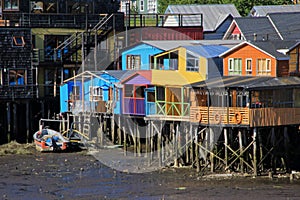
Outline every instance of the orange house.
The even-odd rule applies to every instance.
[[[246,41],[237,45],[220,55],[220,57],[223,57],[223,70],[224,76],[229,76],[233,75],[242,76],[263,76],[276,77],[285,76],[289,70],[289,56],[284,54],[284,53],[288,51],[288,47],[296,42],[277,41],[273,41],[269,41],[251,42]]]

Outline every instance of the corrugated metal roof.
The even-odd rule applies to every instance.
[[[107,73],[112,76],[121,81],[125,80],[127,78],[136,72],[137,71],[131,70],[106,70],[105,73]]]
[[[270,20],[274,25],[280,34],[283,40],[299,40],[300,38],[300,13],[300,9],[299,12],[293,13],[273,13],[268,15],[268,16]]]
[[[261,16],[266,16],[271,13],[276,13],[293,12],[300,12],[300,5],[264,5],[260,6],[254,6],[251,10],[249,14],[249,16],[256,16],[254,17]]]
[[[252,89],[275,88],[291,88],[300,87],[300,77],[276,77],[262,82],[256,83],[252,85],[247,87],[248,89]]]
[[[245,38],[245,40],[250,41],[254,41],[254,34],[257,35],[255,36],[257,41],[264,40],[270,40],[281,39],[275,28],[267,17],[238,17],[240,18],[235,18],[234,21]]]
[[[142,41],[142,42],[160,49],[162,49],[165,51],[166,51],[177,48],[181,46],[188,46],[197,45],[195,46],[204,45],[221,45],[221,46],[230,48],[244,41],[240,40],[164,40],[166,41],[158,40],[150,40],[148,41]]]
[[[230,88],[234,87],[239,88],[243,88],[247,86],[252,85],[255,83],[261,82],[264,81],[271,79],[271,77],[263,77],[255,76],[257,77],[239,76],[226,76],[222,77],[219,77],[207,80],[192,84],[192,87],[199,88],[209,88],[207,89],[216,88]]]
[[[289,88],[300,87],[300,77],[262,77],[258,76],[254,77],[242,76],[223,76],[225,77],[220,77],[203,81],[192,84],[191,86],[195,88],[204,88],[208,89],[219,88],[243,88],[248,90],[272,88]]]
[[[240,15],[236,8],[233,4],[206,4],[200,5],[192,4],[190,5],[169,5],[166,10],[164,14],[197,14],[202,13],[203,15],[203,27],[204,31],[215,31],[222,22],[230,15],[234,17],[240,17]]]
[[[230,48],[219,45],[199,45],[195,46],[182,46],[188,50],[197,54],[200,56],[207,58],[212,58],[217,57],[222,53],[223,53],[229,49]]]

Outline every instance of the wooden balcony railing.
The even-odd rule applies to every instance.
[[[242,125],[252,127],[280,126],[281,125],[300,125],[300,108],[255,108],[231,107],[211,107],[191,106],[190,111],[190,121],[196,123],[207,125],[215,125],[219,124],[228,125],[235,125],[239,126]]]

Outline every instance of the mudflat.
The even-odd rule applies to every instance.
[[[198,174],[195,169],[185,168],[167,168],[145,173],[137,173],[121,172],[106,166],[92,156],[87,154],[88,151],[55,153],[42,153],[32,150],[32,153],[23,154],[3,154],[0,158],[0,199],[74,199],[144,199],[233,199],[300,199],[300,180],[295,179],[291,182],[289,176],[278,176],[272,179],[265,176],[254,177],[231,174]]]

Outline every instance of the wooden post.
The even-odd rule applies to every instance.
[[[157,150],[159,162],[159,167],[163,166],[162,165],[161,149],[161,135],[162,137],[161,128],[158,132],[157,146]]]
[[[154,129],[153,125],[153,121],[150,121],[150,159],[152,162],[153,158],[154,144],[154,135],[153,131]]]
[[[257,159],[256,155],[257,147],[257,141],[256,143],[257,139],[256,141],[257,133],[257,128],[254,128],[253,131],[253,170],[254,176],[257,176]]]
[[[6,105],[7,107],[7,142],[9,143],[11,140],[11,103],[9,102],[8,101]]]
[[[174,124],[174,136],[173,134],[174,138],[174,142],[173,140],[174,148],[174,165],[175,167],[179,167],[178,158],[178,148],[177,150],[178,144],[178,133],[179,135],[178,129],[178,125],[176,124]]]
[[[100,117],[99,122],[98,131],[97,129],[97,134],[98,142],[100,146],[103,146],[103,126],[102,119],[103,121],[102,116],[103,115],[98,116]]]
[[[111,131],[112,143],[115,144],[115,124],[114,117],[113,113],[110,117],[110,121]]]
[[[274,126],[271,130],[271,142],[273,149],[272,158],[271,156],[272,168],[272,173],[275,174],[276,174],[276,156],[277,152],[275,151],[277,151],[276,147],[277,149],[276,144],[276,138],[275,129]]]
[[[195,145],[195,155],[196,169],[197,173],[200,172],[200,168],[199,155],[198,136],[197,132],[197,128],[195,128],[195,141],[194,139]]]
[[[118,138],[118,144],[121,145],[122,143],[122,139],[121,126],[122,128],[121,120],[121,116],[119,115],[117,116],[118,120],[118,126],[117,130]]]
[[[224,148],[224,152],[225,156],[224,154],[225,160],[225,168],[227,171],[228,163],[228,147],[227,149],[228,141],[228,137],[227,128],[224,128],[224,144],[225,142]]]
[[[141,157],[142,150],[141,147],[141,141],[140,128],[139,130],[140,126],[139,128],[138,123],[136,120],[136,126],[137,140],[137,148],[138,156]]]
[[[284,145],[285,149],[284,153],[285,151],[284,156],[284,163],[285,169],[287,173],[290,173],[289,157],[289,142],[290,144],[289,140],[288,129],[285,125],[284,130]]]
[[[14,117],[13,125],[13,129],[14,139],[17,139],[18,129],[18,125],[17,127],[18,122],[17,118],[18,120],[17,113],[18,113],[17,109],[17,105],[15,102],[13,105],[13,119]]]
[[[133,119],[133,131],[132,135],[134,144],[134,156],[137,156],[137,132],[136,119]]]
[[[26,143],[29,143],[29,139],[30,127],[30,119],[31,121],[30,112],[30,105],[28,100],[26,103],[26,120],[25,118],[26,122]]]
[[[242,156],[243,157],[242,153],[243,151],[243,145],[242,136],[242,132],[239,128],[238,133],[239,145],[240,159],[240,170],[243,174],[244,171],[243,160]]]
[[[185,126],[183,127],[185,127],[184,131],[185,135],[185,146],[186,144],[185,149],[185,153],[186,151],[185,155],[186,153],[186,163],[189,163],[189,157],[190,159],[189,152],[189,144],[188,146],[189,138],[189,134],[187,122],[184,122]]]
[[[127,137],[126,132],[125,125],[123,125],[123,144],[124,156],[128,155],[127,154]]]
[[[214,131],[211,127],[209,130],[210,140],[210,151],[211,151],[210,155],[211,171],[212,172],[214,172],[215,166],[214,159],[214,155],[213,153],[215,148],[214,147]]]
[[[193,129],[193,125],[194,124],[190,123],[190,130],[189,130],[191,142],[190,153],[190,162],[193,163],[194,161],[194,140]]]
[[[262,134],[257,127],[256,129],[255,127],[255,131],[256,131],[259,144],[259,160],[261,161],[263,158],[263,143]],[[264,166],[262,163],[261,168],[262,172],[264,170]],[[256,167],[258,167],[257,165]]]

